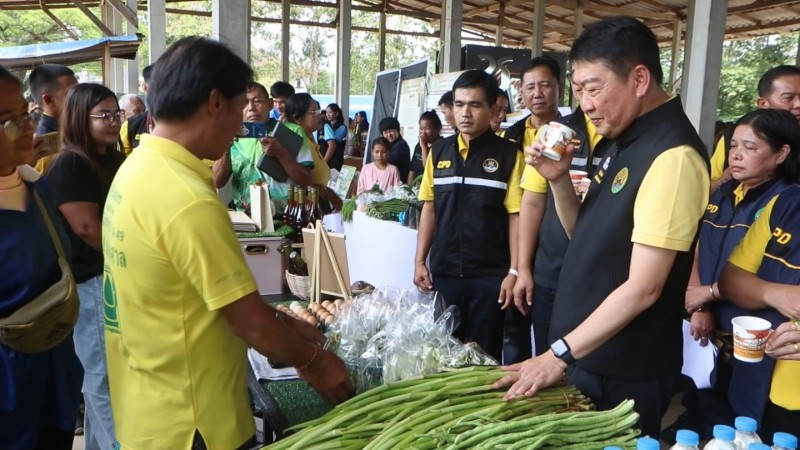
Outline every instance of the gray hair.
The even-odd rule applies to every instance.
[[[131,94],[126,94],[121,96],[118,101],[120,109],[127,110],[131,105],[137,99],[143,103],[144,103],[141,97],[136,94],[129,93]]]

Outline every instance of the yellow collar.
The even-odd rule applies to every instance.
[[[212,174],[207,165],[200,159],[183,146],[171,140],[149,134],[145,134],[141,136],[140,146],[136,150],[136,152],[157,154],[174,160],[186,166],[204,179],[212,180]]]

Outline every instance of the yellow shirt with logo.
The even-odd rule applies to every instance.
[[[698,227],[698,218],[702,216],[708,204],[709,181],[707,167],[701,155],[690,146],[678,146],[664,152],[655,159],[645,175],[638,191],[634,207],[634,226],[631,242],[677,251],[689,251]],[[698,195],[699,191],[705,195]]]
[[[196,429],[200,432],[209,448],[236,448],[248,440],[255,432],[248,396],[246,344],[234,335],[218,310],[258,289],[245,262],[227,213],[215,194],[211,173],[203,162],[177,143],[151,135],[143,135],[140,144],[117,173],[110,190],[103,217],[105,331],[110,391],[117,436],[123,449],[189,449]],[[156,183],[141,183],[145,179],[160,180]]]
[[[508,181],[508,186],[504,202],[504,206],[509,214],[518,213],[520,209],[522,192],[520,185],[520,179],[525,165],[521,151],[516,153],[516,157],[515,164]],[[434,152],[429,152],[426,161],[426,165],[421,182],[418,198],[424,201],[434,201],[434,186],[432,154]],[[460,133],[457,138],[459,148],[459,152],[463,160],[466,160],[469,150]]]
[[[766,206],[763,211],[750,228],[745,236],[729,257],[729,262],[744,270],[754,274],[758,272],[767,246],[773,234],[770,224],[771,212],[778,196],[774,196]],[[800,410],[800,365],[800,361],[777,360],[773,372],[770,393],[771,402],[787,410],[796,411]]]

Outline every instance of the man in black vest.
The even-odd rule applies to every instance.
[[[550,184],[561,223],[571,238],[558,285],[550,329],[550,351],[510,368],[514,371],[495,385],[511,387],[505,397],[527,396],[562,379],[566,370],[568,382],[579,387],[602,410],[612,408],[626,398],[633,399],[640,417],[637,426],[646,435],[659,435],[661,418],[671,401],[672,389],[681,367],[683,301],[691,268],[698,225],[708,201],[709,176],[708,159],[703,144],[682,108],[679,97],[669,97],[660,87],[663,77],[656,38],[646,26],[632,17],[613,17],[589,26],[575,42],[570,53],[573,85],[581,91],[581,107],[602,136],[615,140],[616,148],[601,161],[582,206],[578,200],[568,173],[574,146],[568,145],[566,157],[557,163],[543,156],[541,143],[526,149],[526,158]]]
[[[498,86],[494,77],[480,70],[468,70],[454,82],[454,112],[459,134],[435,141],[428,157],[419,196],[424,203],[418,230],[414,283],[422,290],[437,289],[447,304],[457,306],[460,312],[460,324],[453,334],[462,341],[474,341],[493,357],[500,361],[504,310],[513,304],[513,287],[515,282],[517,221],[521,193],[520,178],[524,164],[522,154],[514,144],[495,135],[490,127]],[[430,251],[430,272],[425,264]]]

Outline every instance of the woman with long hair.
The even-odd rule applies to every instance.
[[[325,113],[326,120],[323,126],[323,136],[324,144],[320,143],[324,158],[330,168],[340,171],[343,164],[348,131],[347,125],[345,125],[342,111],[338,104],[332,103],[327,106]]]
[[[67,95],[60,131],[63,149],[45,176],[54,189],[56,204],[67,222],[74,255],[73,265],[80,301],[80,315],[75,328],[75,347],[84,369],[85,435],[86,449],[112,449],[116,442],[107,381],[104,332],[103,279],[104,263],[102,249],[101,223],[104,208],[112,180],[124,160],[124,155],[118,147],[121,113],[115,94],[103,85],[86,83],[74,86]]]
[[[34,156],[34,130],[23,95],[20,81],[0,65],[0,274],[0,318],[7,320],[23,307],[41,300],[42,294],[69,274],[70,244],[49,188],[34,169],[26,165]],[[82,369],[76,355],[70,329],[47,349],[39,351],[17,351],[0,338],[0,446],[4,449],[40,449],[71,450],[73,442],[76,416],[80,397]],[[63,268],[59,261],[59,252],[64,254]],[[48,226],[48,219],[52,224],[52,232]]]

